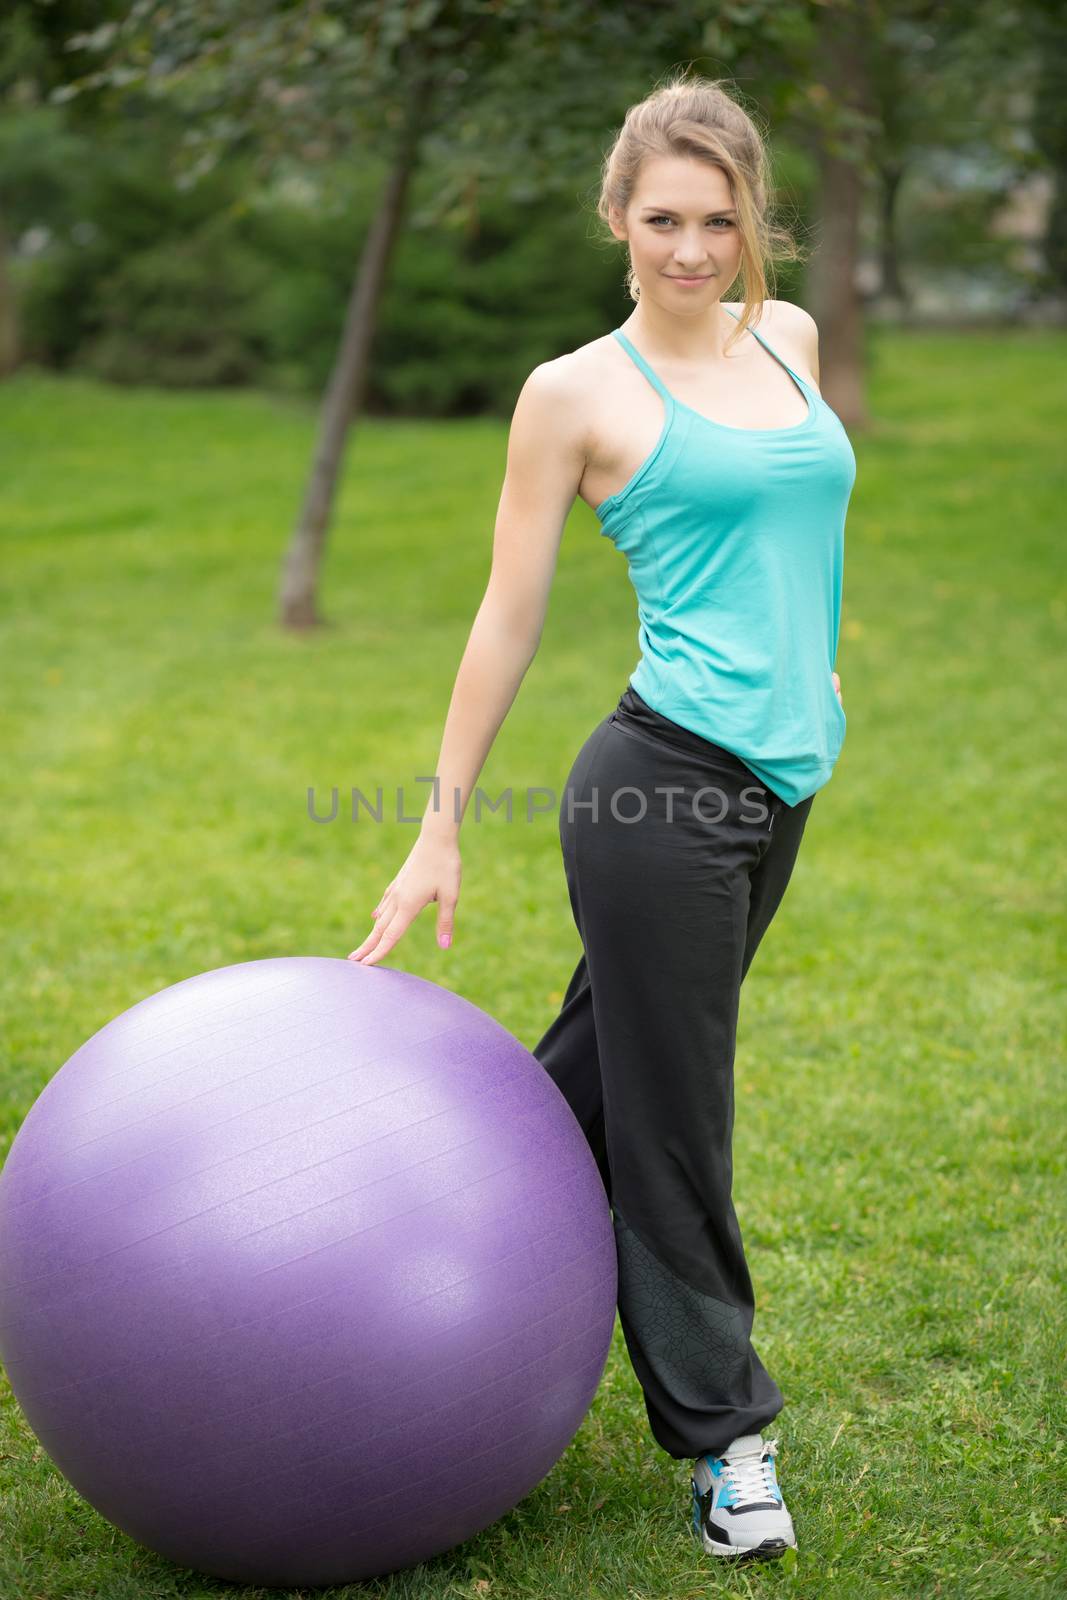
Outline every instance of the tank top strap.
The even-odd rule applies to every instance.
[[[776,361],[786,370],[803,389],[807,388],[805,382],[783,358],[775,351],[764,337],[758,333],[754,327],[749,327],[747,331],[753,335]],[[724,304],[722,308],[737,322],[741,319]]]
[[[660,394],[669,408],[673,403],[673,397],[665,385],[642,355],[635,348],[620,328],[612,330],[614,336],[652,385]]]

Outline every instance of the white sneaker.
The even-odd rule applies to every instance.
[[[794,1527],[777,1482],[775,1460],[777,1439],[763,1443],[760,1433],[737,1437],[721,1456],[706,1454],[696,1459],[691,1475],[693,1528],[708,1554],[735,1558],[776,1559],[789,1547],[797,1547]]]

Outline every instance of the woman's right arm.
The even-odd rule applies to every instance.
[[[450,945],[461,874],[458,838],[462,819],[487,756],[540,643],[563,529],[585,468],[587,444],[584,408],[566,356],[539,366],[530,373],[516,402],[509,435],[506,470],[496,518],[490,576],[457,673],[436,766],[438,807],[431,792],[416,843],[374,910],[375,927],[348,959],[373,966],[390,952],[426,903],[438,901],[437,938],[443,949]]]

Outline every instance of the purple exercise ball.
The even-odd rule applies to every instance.
[[[240,963],[194,976],[142,1001],[100,1029],[62,1066],[30,1110],[0,1174],[0,1357],[30,1426],[60,1471],[99,1512],[134,1539],[175,1562],[231,1581],[272,1586],[341,1584],[392,1572],[452,1548],[500,1518],[544,1478],[577,1432],[597,1390],[612,1339],[618,1283],[610,1209],[595,1160],[567,1103],[536,1059],[501,1025],[464,998],[409,973],[332,958],[294,957]]]

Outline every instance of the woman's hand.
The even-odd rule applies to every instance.
[[[425,905],[433,900],[438,902],[437,940],[442,949],[451,944],[455,909],[458,899],[462,869],[458,840],[420,833],[407,859],[392,882],[388,885],[372,915],[377,919],[375,927],[359,947],[347,957],[365,966],[374,965],[390,952]]]
[[[840,679],[838,674],[835,670],[832,674],[832,678],[837,698],[843,709],[843,702],[840,690]]]

